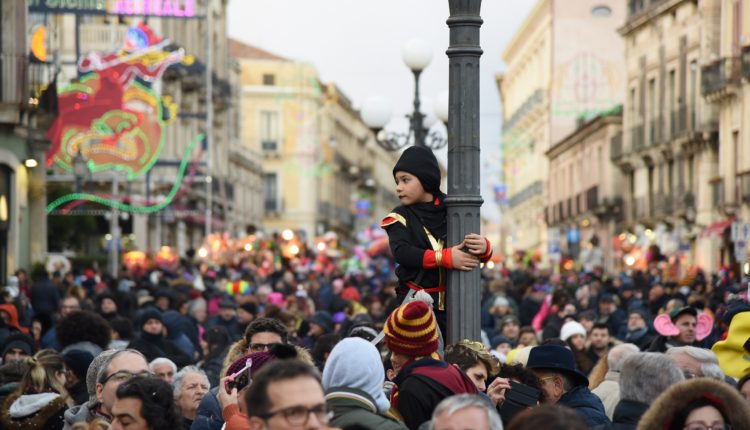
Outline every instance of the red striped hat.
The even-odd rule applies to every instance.
[[[428,305],[421,301],[412,301],[395,309],[389,316],[384,327],[385,338],[390,351],[412,357],[428,356],[437,351],[438,345],[438,336],[436,320],[432,311]]]

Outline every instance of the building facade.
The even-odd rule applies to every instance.
[[[612,140],[621,138],[622,122],[622,112],[617,110],[611,113],[604,114],[584,123],[575,131],[554,145],[546,152],[549,162],[549,177],[547,185],[549,203],[545,210],[550,246],[550,263],[562,262],[563,258],[579,263],[588,270],[599,265],[610,271],[615,268],[615,254],[611,245],[614,238],[616,225],[621,217],[622,200],[619,193],[622,187],[622,174],[610,160],[610,148]]]
[[[43,262],[46,256],[47,245],[45,175],[43,167],[48,144],[43,136],[52,118],[49,106],[45,103],[33,103],[35,95],[29,81],[31,67],[28,60],[27,25],[27,1],[14,1],[0,3],[0,282],[5,285],[6,279],[19,269],[29,270],[34,262]]]
[[[291,60],[238,41],[230,40],[230,53],[239,60],[241,67],[242,107],[242,142],[251,150],[261,154],[263,170],[263,205],[265,212],[263,227],[267,233],[279,233],[288,229],[296,232],[303,241],[311,245],[314,239],[330,232],[336,233],[342,244],[352,244],[357,231],[387,213],[398,202],[386,192],[393,180],[389,169],[387,176],[385,166],[394,166],[395,157],[376,146],[373,136],[345,94],[334,84],[321,82],[313,66]]]
[[[614,108],[622,102],[624,83],[622,41],[616,31],[625,19],[625,5],[620,2],[605,2],[586,0],[539,0],[501,55],[507,66],[505,72],[497,76],[503,112],[502,144],[504,181],[508,189],[508,206],[502,213],[502,246],[506,255],[519,251],[547,254],[548,244],[544,213],[549,191],[547,187],[549,166],[545,153],[556,143],[575,130],[579,118],[589,119]]]
[[[720,0],[720,34],[718,56],[702,67],[703,78],[702,85],[702,92],[706,100],[714,106],[718,106],[719,172],[713,183],[712,207],[718,216],[732,218],[735,222],[747,224],[750,220],[750,18],[750,0]],[[728,246],[721,247],[722,253],[718,256],[720,264],[743,263],[748,261],[747,245],[742,246],[748,239],[743,231],[742,235],[724,234],[722,238]]]
[[[720,50],[720,1],[652,1],[628,1],[628,18],[619,30],[625,44],[627,79],[627,94],[624,105],[623,139],[612,142],[611,154],[624,176],[625,217],[618,236],[632,238],[630,263],[645,265],[654,254],[654,244],[665,258],[682,266],[698,265],[709,270],[715,270],[720,263],[721,249],[726,247],[724,233],[729,215],[716,203],[723,188],[719,168],[719,107],[705,100],[707,76],[705,67]]]
[[[142,209],[157,206],[158,210],[113,211],[106,207],[88,203],[77,210],[58,209],[50,213],[50,222],[57,226],[67,218],[87,218],[96,228],[75,242],[85,243],[81,249],[68,249],[69,243],[53,240],[50,251],[101,254],[102,242],[108,247],[113,239],[121,249],[157,251],[164,245],[172,246],[179,256],[200,246],[206,233],[219,231],[239,234],[256,227],[262,220],[262,208],[252,200],[261,190],[261,170],[258,158],[240,149],[237,82],[239,78],[239,65],[229,57],[226,22],[227,2],[220,0],[189,0],[171,3],[170,9],[142,10],[149,3],[97,1],[65,4],[34,2],[28,13],[28,35],[33,55],[37,48],[46,57],[35,62],[29,74],[29,86],[42,89],[55,75],[58,90],[66,89],[70,83],[78,82],[83,59],[120,51],[135,39],[127,35],[136,31],[143,42],[158,43],[162,38],[171,41],[162,51],[144,59],[144,63],[164,61],[164,55],[183,53],[179,61],[170,62],[157,79],[149,80],[150,69],[138,69],[154,101],[152,108],[159,111],[162,142],[148,142],[158,155],[147,169],[137,174],[124,175],[122,168],[104,169],[83,176],[55,163],[51,165],[49,178],[55,196],[75,190],[98,195]],[[84,161],[89,163],[94,142],[79,147]],[[125,92],[126,98],[142,87],[138,82]],[[202,135],[193,152],[187,153],[188,147]],[[70,220],[64,225],[79,225],[86,221]],[[179,166],[188,159],[187,168]],[[116,61],[128,61],[126,56]]]

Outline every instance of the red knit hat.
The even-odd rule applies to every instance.
[[[438,345],[438,336],[436,320],[432,311],[428,305],[421,301],[413,301],[395,309],[389,316],[384,327],[384,333],[388,348],[393,352],[413,357],[428,356],[437,351]]]

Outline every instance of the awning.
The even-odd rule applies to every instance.
[[[712,224],[706,227],[700,234],[700,238],[720,238],[726,229],[731,226],[735,219],[727,219]]]

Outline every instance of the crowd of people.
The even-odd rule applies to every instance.
[[[481,339],[446,340],[446,272],[477,270],[493,253],[489,240],[469,231],[456,246],[447,247],[447,196],[440,191],[440,168],[431,150],[416,146],[405,149],[393,170],[399,205],[381,221],[397,268],[393,279],[364,271],[342,271],[340,266],[297,257],[279,264],[242,259],[216,268],[194,260],[190,252],[175,270],[123,275],[114,279],[88,269],[79,274],[17,273],[13,283],[4,289],[0,330],[0,427],[10,429],[246,430],[305,428],[451,430],[550,429],[728,430],[750,428],[750,313],[746,288],[729,270],[710,277],[697,270],[681,280],[671,279],[656,258],[647,269],[609,276],[598,267],[562,275],[529,267],[513,271],[483,269],[481,311],[474,322],[481,327]]]
[[[155,272],[135,278],[123,274],[118,280],[87,270],[74,277],[20,272],[3,291],[0,319],[0,429],[156,429],[179,428],[200,430],[278,428],[404,429],[435,428],[443,429],[470,428],[529,428],[541,421],[542,428],[651,429],[729,429],[750,425],[750,363],[745,358],[750,352],[750,309],[739,283],[726,276],[706,276],[700,272],[675,282],[664,281],[656,264],[649,271],[609,276],[599,271],[558,275],[538,270],[482,271],[482,337],[448,344],[439,326],[432,295],[420,292],[405,301],[396,293],[397,282],[357,274],[304,272],[291,265],[264,278],[250,271],[225,266],[201,281],[203,291],[189,281],[203,272],[186,259],[175,273]],[[227,285],[242,279],[251,286],[244,294],[230,294]]]

